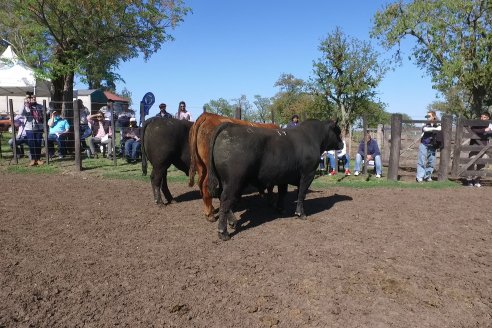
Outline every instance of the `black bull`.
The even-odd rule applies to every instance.
[[[142,169],[143,175],[147,175],[147,158],[152,165],[151,182],[155,203],[159,205],[162,201],[160,190],[161,189],[168,203],[170,203],[174,200],[169,190],[167,183],[167,171],[171,164],[188,175],[190,164],[190,154],[188,136],[192,123],[185,120],[179,120],[172,118],[167,118],[153,117],[144,122],[142,134]]]
[[[340,129],[336,122],[309,120],[304,122],[295,128],[283,130],[276,130],[237,125],[229,123],[221,124],[215,131],[210,142],[209,192],[211,192],[220,186],[222,190],[220,198],[220,206],[218,228],[219,238],[227,241],[230,237],[227,231],[227,222],[234,228],[237,221],[231,209],[235,203],[242,196],[242,191],[247,184],[253,185],[261,190],[278,185],[278,208],[282,210],[288,184],[298,186],[298,197],[295,215],[302,219],[306,217],[303,206],[306,193],[315,176],[321,153],[326,150],[337,150],[343,148]]]

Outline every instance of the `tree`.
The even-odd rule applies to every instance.
[[[272,112],[272,102],[271,98],[266,98],[259,96],[261,95],[256,95],[254,96],[255,100],[254,99],[253,103],[256,108],[257,117],[255,121],[263,123],[270,122],[274,122],[274,116]]]
[[[204,106],[206,111],[212,113],[228,117],[234,117],[235,113],[235,107],[229,103],[226,99],[222,98],[217,99],[219,100],[211,100],[207,103]]]
[[[401,0],[386,6],[383,10],[376,13],[371,35],[379,39],[386,50],[398,46],[395,56],[395,60],[401,60],[401,52],[400,45],[403,39],[408,36],[415,40],[416,44],[412,50],[413,58],[419,67],[425,70],[431,76],[435,88],[446,95],[453,87],[466,91],[470,96],[470,113],[477,115],[481,112],[486,101],[491,99],[492,81],[492,1],[486,0],[415,0],[407,3]]]
[[[459,116],[463,116],[468,118],[472,118],[473,114],[468,105],[467,105],[465,93],[463,90],[459,90],[458,87],[452,87],[444,92],[444,100],[440,101],[436,101],[428,105],[427,110],[439,111],[445,113]]]
[[[323,99],[326,104],[326,108],[333,108],[329,105],[334,104],[336,108],[336,114],[341,126],[346,134],[350,125],[356,120],[366,103],[374,98],[376,89],[387,69],[384,65],[378,62],[378,55],[367,42],[347,37],[338,27],[334,32],[330,34],[321,42],[319,49],[323,56],[313,63],[315,76],[311,79],[310,87],[314,94]]]
[[[316,97],[306,92],[306,82],[289,73],[283,73],[275,83],[274,86],[280,88],[280,90],[272,99],[271,110],[274,114],[275,122],[281,124],[287,124],[291,119],[294,114],[300,115],[301,119],[306,118],[313,118],[322,119],[326,117],[325,110],[320,108],[320,104],[317,100]]]
[[[72,1],[68,0],[4,0],[0,6],[0,35],[14,44],[17,49],[22,49],[20,56],[29,64],[37,68],[39,72],[51,78],[54,86],[53,100],[71,104],[73,96],[73,85],[75,73],[85,74],[86,81],[91,83],[103,78],[111,84],[117,76],[112,71],[119,63],[136,57],[141,54],[147,59],[161,48],[162,44],[173,39],[168,31],[181,22],[190,9],[183,6],[183,0],[132,0],[128,1],[112,0],[101,1],[95,0]]]

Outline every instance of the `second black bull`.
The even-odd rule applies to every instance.
[[[220,239],[225,240],[231,239],[227,230],[227,224],[235,228],[237,220],[232,211],[232,207],[239,200],[246,185],[251,184],[262,190],[278,185],[278,208],[282,210],[289,183],[298,187],[297,205],[295,215],[303,219],[306,217],[303,206],[306,193],[315,176],[321,153],[326,150],[337,150],[343,148],[340,129],[336,122],[329,121],[307,120],[296,128],[283,130],[276,130],[243,126],[227,123],[220,125],[215,131],[210,142],[209,190],[212,194],[216,188],[221,187],[218,233]]]
[[[162,204],[161,192],[161,189],[168,203],[170,203],[174,201],[167,184],[167,170],[172,164],[178,169],[188,175],[190,164],[190,152],[188,138],[189,131],[193,123],[185,120],[179,120],[172,118],[167,118],[153,117],[144,122],[142,134],[142,171],[145,176],[147,173],[147,159],[152,165],[151,182],[155,204]]]

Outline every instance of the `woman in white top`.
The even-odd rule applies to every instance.
[[[179,107],[178,112],[176,116],[177,119],[191,121],[191,117],[189,113],[186,109],[186,105],[184,101],[182,101],[179,103]]]

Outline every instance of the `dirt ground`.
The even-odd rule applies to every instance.
[[[246,195],[236,209],[243,227],[228,242],[218,240],[216,223],[209,223],[202,217],[202,204],[197,191],[184,184],[171,184],[171,190],[179,203],[160,207],[153,204],[150,184],[136,181],[106,180],[78,174],[54,175],[22,175],[0,172],[2,191],[0,202],[0,327],[348,327],[492,327],[492,195],[490,187],[437,190],[423,189],[359,189],[337,188],[309,192],[305,205],[309,220],[294,219],[294,191],[290,187],[288,214],[280,218],[257,194]]]

